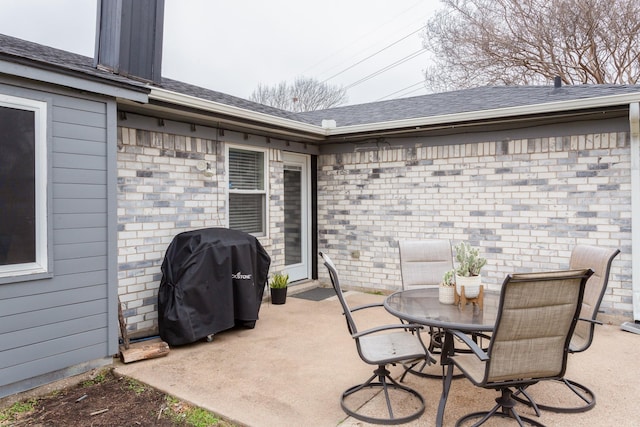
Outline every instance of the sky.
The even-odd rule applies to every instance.
[[[421,29],[440,6],[437,0],[165,0],[165,12],[162,71],[163,76],[247,99],[259,84],[271,86],[284,81],[290,83],[300,76],[313,79],[347,89],[348,105],[429,93],[423,86],[423,71],[428,65],[428,54],[422,47]],[[92,57],[94,56],[97,0],[0,0],[0,33]]]

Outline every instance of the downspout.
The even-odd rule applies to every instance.
[[[621,329],[636,333],[640,333],[640,102],[629,103],[630,139],[630,165],[631,193],[632,243],[632,297],[634,322],[624,322]]]

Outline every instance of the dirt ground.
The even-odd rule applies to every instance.
[[[46,396],[18,403],[9,408],[0,408],[0,426],[92,426],[96,427],[105,426],[188,426],[207,427],[211,426],[228,427],[232,426],[208,413],[193,407],[146,385],[129,378],[116,376],[109,368],[97,373],[93,378],[71,387],[53,392]]]

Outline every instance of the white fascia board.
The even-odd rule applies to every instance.
[[[100,81],[89,79],[83,77],[60,73],[6,61],[0,61],[0,74],[5,74],[66,87],[87,92],[110,96],[116,98],[142,103],[148,103],[148,95],[143,92],[128,89],[115,83],[112,85],[108,83],[108,80]]]
[[[248,110],[163,89],[150,87],[151,91],[149,98],[162,101],[255,121],[322,136],[330,136],[397,129],[402,128],[418,128],[435,125],[443,125],[450,123],[469,122],[510,117],[605,107],[627,104],[640,101],[640,92],[636,93],[607,96],[522,106],[443,115],[346,126],[339,126],[335,128],[323,128],[319,126]]]
[[[634,93],[556,102],[514,107],[475,111],[427,117],[422,117],[384,122],[338,127],[330,130],[329,135],[342,135],[354,133],[388,130],[398,128],[418,128],[435,125],[443,125],[449,123],[469,122],[519,116],[549,113],[623,105],[627,105],[631,103],[640,101],[640,92]]]
[[[151,91],[149,98],[151,99],[199,109],[205,111],[227,115],[242,119],[265,123],[266,124],[284,127],[291,130],[305,132],[322,136],[326,136],[330,134],[327,130],[319,126],[309,124],[293,120],[253,111],[221,103],[162,89],[151,87]]]

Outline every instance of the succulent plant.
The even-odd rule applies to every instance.
[[[443,276],[441,286],[450,287],[456,286],[455,285],[455,270],[448,270]]]
[[[479,249],[471,247],[471,245],[465,242],[462,242],[455,246],[456,258],[458,265],[455,271],[457,275],[465,277],[478,276],[482,268],[488,261],[484,258],[479,256]]]

